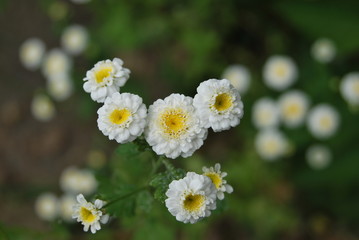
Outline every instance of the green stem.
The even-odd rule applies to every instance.
[[[122,200],[136,194],[137,193],[142,191],[148,188],[148,186],[144,186],[144,187],[139,188],[135,190],[134,191],[119,197],[107,203],[102,207],[105,208],[117,202],[118,201]]]

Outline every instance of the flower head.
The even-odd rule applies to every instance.
[[[68,27],[67,27],[62,34],[61,39],[61,43],[66,52],[73,55],[77,55],[81,53],[87,47],[88,39],[88,35],[87,31],[83,26],[77,25],[73,25]]]
[[[332,61],[336,54],[336,48],[334,43],[330,39],[322,38],[317,40],[316,40],[313,45],[311,51],[312,57],[319,62],[323,63],[327,63]]]
[[[21,63],[29,70],[33,70],[37,69],[40,65],[43,59],[45,52],[45,45],[42,40],[41,40],[37,38],[30,38],[25,41],[21,46],[19,51],[19,55]]]
[[[229,80],[225,79],[221,80],[213,79],[209,79],[209,80],[202,82],[197,89],[197,93],[194,98],[193,104],[198,112],[200,118],[204,127],[208,128],[210,127],[216,132],[222,131],[237,126],[240,122],[240,120],[243,116],[243,104],[240,96],[237,90],[230,84]]]
[[[50,78],[48,77],[53,77],[56,75],[68,74],[72,66],[72,61],[67,54],[63,51],[59,49],[53,49],[46,54],[42,67],[42,70],[45,77]]]
[[[282,133],[277,130],[273,129],[268,129],[261,131],[256,137],[255,142],[255,146],[257,151],[261,158],[271,161],[276,160],[281,157],[284,156],[287,150],[288,146],[288,142],[287,140]]]
[[[55,219],[58,215],[59,211],[58,210],[58,200],[56,196],[54,194],[50,193],[43,193],[36,199],[35,206],[35,211],[39,217],[40,218],[47,221],[51,221]]]
[[[320,139],[325,139],[330,137],[335,134],[339,125],[340,118],[338,112],[331,106],[327,104],[320,104],[312,109],[309,113],[307,123],[308,128],[312,135]]]
[[[144,130],[146,123],[147,110],[145,105],[142,102],[142,98],[136,95],[128,93],[121,93],[116,92],[106,99],[104,104],[98,111],[98,120],[97,120],[99,129],[103,132],[103,134],[109,137],[110,140],[115,139],[119,143],[124,143],[132,141],[142,134]]]
[[[32,100],[31,107],[31,112],[35,119],[45,122],[50,120],[54,117],[55,113],[56,113],[55,108],[53,103],[49,97],[43,94],[36,94]]]
[[[319,144],[318,144],[311,146],[307,149],[306,154],[306,158],[307,162],[311,168],[319,170],[324,168],[328,166],[331,160],[332,155],[330,150],[327,146]]]
[[[87,71],[86,76],[84,79],[85,83],[84,83],[83,87],[86,92],[91,93],[91,97],[94,101],[103,103],[107,97],[111,96],[113,93],[118,92],[120,88],[125,84],[129,77],[130,71],[129,69],[122,67],[123,61],[117,57],[112,60],[106,60],[98,62],[91,70]]]
[[[82,193],[86,195],[93,193],[96,189],[98,184],[94,175],[91,171],[83,169],[82,170],[78,169],[75,167],[71,166],[71,167],[66,168],[62,173],[60,177],[60,186],[63,191],[67,193],[73,194],[77,194]]]
[[[207,129],[202,126],[196,111],[192,104],[193,101],[191,97],[187,97],[179,94],[172,94],[163,100],[159,99],[152,104],[149,108],[148,115],[148,124],[145,133],[146,140],[156,153],[160,155],[164,154],[167,158],[177,158],[178,156],[187,157],[191,156],[195,151],[203,145],[203,142],[207,136]]]
[[[359,105],[359,72],[353,72],[344,76],[340,85],[340,90],[341,94],[346,101],[350,104],[355,105]]]
[[[222,75],[223,80],[224,79],[228,79],[233,86],[238,90],[240,94],[242,94],[246,93],[250,85],[250,77],[251,79],[250,73],[246,67],[242,65],[229,65],[224,71]]]
[[[109,218],[109,215],[104,215],[102,210],[101,210],[105,202],[101,200],[97,199],[95,200],[94,204],[90,202],[87,202],[83,195],[79,194],[77,198],[78,203],[73,207],[73,213],[72,217],[76,219],[84,225],[84,231],[86,232],[91,228],[91,233],[96,233],[96,231],[101,229],[100,222],[103,224],[107,223]]]
[[[262,97],[255,102],[253,108],[252,117],[252,121],[255,127],[259,128],[260,129],[270,128],[278,126],[280,121],[280,117],[278,105],[275,101],[267,97]]]
[[[55,100],[59,101],[63,101],[67,99],[72,95],[73,91],[73,82],[72,82],[69,74],[67,73],[63,73],[65,74],[60,74],[49,77],[47,83],[47,88],[49,93]]]
[[[204,167],[202,168],[203,172],[203,175],[209,177],[216,188],[217,190],[217,197],[219,200],[223,200],[224,198],[224,192],[231,193],[233,192],[233,189],[231,185],[227,184],[227,181],[223,178],[227,176],[227,173],[225,172],[221,172],[220,168],[221,168],[220,164],[218,163],[216,163],[214,167],[209,167],[211,168]]]
[[[185,178],[179,180],[175,180],[170,183],[169,188],[166,193],[167,198],[165,201],[166,206],[171,214],[176,217],[177,220],[186,223],[195,223],[201,219],[210,216],[212,210],[216,209],[216,195],[217,191],[212,181],[208,177],[194,173],[195,172],[188,172]]]

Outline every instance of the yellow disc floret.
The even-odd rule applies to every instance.
[[[219,112],[227,110],[233,105],[233,100],[231,95],[227,93],[221,93],[216,96],[214,104],[212,106],[215,110],[219,111]]]
[[[92,213],[92,211],[84,207],[81,207],[80,214],[80,218],[81,218],[83,222],[87,223],[91,223],[90,224],[96,220],[96,216]]]
[[[183,200],[183,205],[184,209],[190,212],[194,212],[199,211],[205,202],[205,199],[203,195],[197,194],[189,194],[187,195],[186,196],[184,202]]]
[[[328,116],[324,116],[320,119],[319,123],[322,128],[327,129],[331,127],[332,125],[332,119]]]
[[[160,123],[166,135],[172,138],[177,138],[184,134],[188,128],[188,116],[186,112],[181,109],[167,109],[160,117]]]
[[[281,63],[280,63],[276,66],[275,70],[275,74],[279,77],[284,77],[287,75],[288,69],[287,71],[287,66],[285,64]]]
[[[220,175],[214,172],[208,172],[204,174],[206,176],[210,178],[212,182],[218,190],[221,187],[222,183],[222,179]]]
[[[298,115],[299,113],[300,115],[300,110],[301,110],[299,105],[297,104],[291,104],[287,106],[284,109],[284,115],[288,117],[293,117]]]
[[[109,117],[110,121],[114,124],[118,124],[119,125],[125,123],[129,119],[132,114],[131,113],[128,109],[124,108],[125,109],[117,109],[113,110]]]
[[[99,69],[100,70],[95,71],[95,78],[97,83],[101,83],[103,82],[105,78],[109,77],[110,75],[113,71],[114,70],[113,67],[109,66],[106,66]]]

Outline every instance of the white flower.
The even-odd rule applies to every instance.
[[[255,127],[260,128],[258,129],[270,128],[278,126],[280,121],[280,114],[279,110],[278,105],[275,101],[267,97],[262,97],[255,102],[252,109],[252,121]]]
[[[45,122],[50,120],[54,117],[55,113],[55,110],[53,102],[49,99],[49,97],[43,94],[37,94],[33,97],[31,105],[31,111],[34,118],[40,121],[41,121]]]
[[[76,204],[77,203],[76,198],[74,195],[70,195],[66,194],[60,198],[59,207],[59,211],[60,215],[64,221],[69,222],[73,222],[74,220],[72,217],[73,212],[73,208]]]
[[[330,137],[335,134],[339,125],[340,118],[338,112],[331,106],[327,104],[320,104],[313,108],[309,113],[307,124],[308,128],[312,135],[319,139],[325,139]]]
[[[119,143],[124,143],[132,141],[142,134],[144,130],[146,123],[147,110],[145,105],[142,102],[142,98],[137,95],[132,94],[128,93],[121,93],[116,92],[106,99],[104,105],[97,111],[98,115],[98,120],[97,120],[99,129],[111,140],[115,139]]]
[[[312,46],[311,53],[313,58],[319,62],[323,63],[327,63],[332,61],[334,58],[336,54],[336,48],[334,43],[330,39],[322,38],[317,40],[316,40]]]
[[[281,118],[285,125],[292,128],[298,126],[304,122],[308,109],[309,105],[309,101],[307,95],[300,91],[296,90],[292,90],[283,94],[278,100],[280,111]]]
[[[295,64],[292,59],[286,56],[275,55],[275,56],[270,57],[267,61],[264,66],[263,75],[265,84],[269,87],[275,90],[283,90],[287,88],[293,84],[297,79],[297,68]]]
[[[45,58],[42,67],[42,71],[45,77],[49,78],[50,77],[61,74],[68,74],[71,69],[72,65],[72,59],[70,59],[68,55],[63,51],[59,49],[54,49],[50,51],[45,55]]]
[[[312,146],[307,149],[306,154],[307,163],[308,163],[310,167],[317,170],[322,169],[328,166],[331,160],[331,152],[329,148],[323,145],[318,144]]]
[[[288,147],[288,142],[287,140],[282,133],[275,129],[265,129],[267,130],[260,131],[255,140],[255,146],[257,151],[261,158],[265,159],[266,160],[272,161],[284,156],[287,151]]]
[[[101,229],[100,222],[103,224],[107,223],[109,218],[109,215],[104,215],[102,210],[101,212],[101,210],[105,202],[101,200],[97,199],[95,200],[94,204],[90,202],[87,202],[83,195],[79,194],[77,197],[78,204],[76,204],[73,208],[73,213],[72,217],[76,219],[84,225],[84,231],[87,232],[90,228],[92,233],[96,233],[96,231]]]
[[[86,29],[82,26],[78,25],[74,25],[67,27],[64,31],[61,37],[61,43],[66,52],[73,55],[77,55],[83,52],[86,47],[87,47],[88,39],[88,33]]]
[[[359,72],[353,72],[344,76],[344,77],[341,82],[340,87],[340,91],[344,99],[350,104],[355,105],[359,105]]]
[[[211,168],[204,167],[202,168],[203,172],[203,175],[209,177],[216,188],[217,190],[217,197],[219,200],[223,200],[224,198],[224,192],[231,193],[233,192],[233,189],[231,185],[227,184],[227,181],[223,178],[227,176],[227,173],[225,172],[221,172],[220,168],[221,168],[220,164],[218,163],[216,163],[214,167],[209,167]]]
[[[37,38],[31,38],[29,39],[28,39],[22,44],[20,48],[19,53],[20,60],[24,66],[25,67],[30,70],[36,70],[40,66],[44,56],[45,52],[45,45],[42,40],[41,40]]]
[[[80,170],[76,168],[71,166],[71,167],[66,168],[62,173],[60,177],[60,186],[63,191],[67,193],[74,194],[82,193],[86,195],[88,195],[92,193],[96,190],[98,184],[92,172],[88,170]]]
[[[150,106],[148,112],[148,124],[145,130],[145,136],[146,140],[156,153],[160,155],[164,154],[167,158],[177,158],[178,156],[187,157],[191,156],[195,151],[203,145],[203,141],[207,138],[207,129],[202,126],[199,118],[192,104],[194,99],[180,94],[172,94],[163,100],[159,99]]]
[[[87,71],[86,76],[84,79],[85,83],[84,83],[83,87],[86,92],[91,93],[91,97],[94,101],[99,102],[104,102],[106,98],[110,96],[114,93],[119,91],[119,88],[123,86],[129,78],[130,70],[126,68],[122,67],[123,61],[117,57],[112,60],[106,60],[98,62],[91,70]]]
[[[200,118],[204,127],[208,128],[210,127],[216,132],[222,131],[237,126],[240,122],[240,120],[243,116],[243,104],[240,96],[237,90],[230,84],[229,80],[225,79],[221,80],[213,79],[209,79],[209,80],[202,82],[197,89],[197,93],[194,98],[193,104],[198,112]]]
[[[249,71],[245,66],[241,65],[229,65],[224,71],[222,75],[223,80],[224,79],[228,79],[233,86],[238,90],[240,94],[242,94],[246,93],[250,85],[251,76]]]
[[[171,214],[176,217],[176,220],[186,223],[195,223],[205,217],[210,216],[212,210],[216,209],[216,193],[217,191],[214,185],[208,177],[194,173],[195,172],[188,172],[186,176],[182,179],[173,181],[169,184],[169,188],[166,193],[167,198],[165,201],[166,206]]]
[[[35,211],[39,217],[40,218],[47,221],[51,221],[55,219],[58,215],[58,200],[56,196],[54,194],[50,193],[43,193],[36,199],[35,206]]]
[[[49,77],[47,83],[47,88],[49,95],[58,101],[63,101],[67,99],[72,95],[73,91],[73,83],[69,75],[70,74],[65,73],[64,74],[60,74]]]

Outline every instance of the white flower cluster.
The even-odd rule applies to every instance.
[[[112,60],[100,61],[90,70],[86,74],[84,86],[84,90],[91,94],[91,98],[95,101],[105,103],[98,111],[98,127],[110,140],[114,139],[119,143],[126,143],[134,140],[143,133],[147,142],[158,155],[164,155],[169,158],[188,157],[201,147],[207,136],[208,128],[212,128],[216,132],[226,130],[239,124],[243,114],[243,104],[238,92],[228,80],[210,79],[201,83],[197,89],[197,93],[194,98],[178,94],[172,94],[164,99],[157,99],[147,110],[140,96],[128,93],[120,93],[120,88],[125,84],[129,77],[130,71],[122,66],[122,60],[116,58]]]
[[[165,202],[166,206],[171,214],[176,217],[177,220],[186,223],[195,223],[200,220],[211,215],[211,211],[216,209],[216,202],[217,198],[220,200],[224,199],[224,192],[232,193],[233,189],[223,178],[228,174],[220,171],[220,164],[217,163],[214,168],[212,167],[209,168],[203,167],[203,173],[202,175],[192,172],[188,172],[186,176],[179,180],[175,180],[170,183],[169,188],[166,193],[167,198]]]

